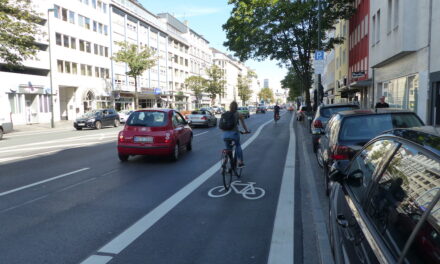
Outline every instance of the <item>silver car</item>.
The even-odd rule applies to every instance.
[[[123,110],[119,112],[118,113],[120,118],[120,122],[123,123],[125,123],[128,118],[131,114],[132,113],[135,111],[131,110]]]
[[[187,115],[186,118],[190,126],[206,126],[208,127],[217,125],[217,119],[214,114],[210,111],[206,110],[196,110],[191,112],[191,114]]]

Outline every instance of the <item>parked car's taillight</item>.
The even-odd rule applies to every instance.
[[[124,142],[125,139],[123,134],[124,133],[120,132],[118,137],[118,141],[120,142]]]
[[[336,160],[348,160],[349,158],[349,148],[345,146],[335,146],[332,151],[331,158],[331,159]]]
[[[204,116],[200,118],[203,120],[207,120],[207,118],[208,117]]]
[[[323,128],[323,125],[321,121],[319,120],[315,120],[313,124],[314,128]]]

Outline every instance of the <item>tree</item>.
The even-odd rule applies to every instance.
[[[209,93],[213,105],[217,95],[221,96],[224,92],[226,81],[223,79],[224,75],[222,69],[220,68],[216,65],[212,65],[211,67],[206,70],[208,77],[207,82],[207,86],[205,90],[205,92]]]
[[[155,55],[155,52],[151,49],[147,47],[139,47],[135,44],[130,44],[126,42],[115,42],[121,49],[117,52],[116,52],[112,58],[114,61],[127,63],[129,71],[125,73],[129,76],[134,78],[135,84],[135,109],[139,108],[138,107],[138,76],[140,76],[147,70],[153,67],[156,63],[158,59]]]
[[[251,80],[248,74],[245,76],[238,76],[237,81],[237,85],[238,95],[242,101],[242,105],[246,105],[246,101],[247,101],[250,99],[252,95],[252,91],[250,87]]]
[[[190,76],[192,77],[188,77],[185,81],[185,85],[194,92],[194,95],[196,99],[196,108],[199,108],[200,102],[201,99],[205,88],[207,84],[207,80],[200,76]]]
[[[318,16],[318,0],[229,0],[229,4],[233,5],[230,17],[222,27],[226,31],[227,41],[223,44],[232,51],[242,61],[252,58],[257,60],[272,59],[289,68],[293,68],[298,77],[307,91],[312,85],[311,75],[313,71],[311,64],[311,56],[318,46],[318,41],[324,43],[322,49],[327,50],[333,47],[334,43],[341,43],[343,39],[339,37],[327,39],[325,34],[321,34],[321,39],[318,40]],[[326,0],[321,13],[321,28],[323,32],[332,29],[339,19],[347,19],[353,14],[354,8],[352,4],[355,0]],[[306,92],[306,103],[310,107],[310,94]]]
[[[35,36],[43,33],[39,29],[38,24],[43,24],[43,20],[39,17],[42,15],[32,10],[30,0],[18,0],[12,1],[4,0],[0,0],[0,57],[9,68],[19,67],[22,66],[22,61],[24,60],[36,58],[36,55],[39,49],[35,44]]]
[[[303,94],[304,90],[303,84],[301,80],[293,69],[289,69],[288,73],[287,74],[281,82],[281,85],[283,89],[289,89],[289,95],[288,99],[289,101],[293,101],[298,97]]]
[[[274,96],[272,90],[269,88],[262,88],[258,95],[259,99],[269,103],[272,102],[274,102]]]

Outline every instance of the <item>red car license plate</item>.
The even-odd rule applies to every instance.
[[[134,137],[134,142],[145,143],[152,143],[153,141],[153,137]]]

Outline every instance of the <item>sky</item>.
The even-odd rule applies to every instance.
[[[191,29],[204,36],[204,38],[210,42],[210,46],[228,54],[233,54],[223,44],[226,39],[226,35],[221,26],[225,24],[230,15],[232,7],[227,4],[227,0],[142,0],[138,0],[146,9],[155,14],[162,13],[169,13],[173,15],[181,21],[187,20]],[[245,65],[255,70],[263,87],[263,79],[269,79],[269,87],[273,89],[280,89],[280,82],[286,74],[287,70],[276,65],[276,61],[264,61],[260,62],[252,60],[247,60]]]

